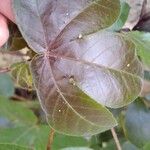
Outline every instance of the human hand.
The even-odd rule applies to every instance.
[[[13,16],[12,6],[11,4],[12,0],[0,0],[0,47],[7,41],[9,36],[9,32],[7,22],[8,24],[8,19],[14,22],[15,22],[14,15]]]

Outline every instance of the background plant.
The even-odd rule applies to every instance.
[[[131,31],[121,30],[127,19],[129,11],[129,7],[127,3],[118,0],[112,1],[101,0],[95,1],[73,1],[69,2],[64,0],[60,1],[54,1],[44,0],[42,3],[37,0],[31,1],[13,0],[14,10],[19,30],[15,25],[11,25],[11,37],[7,44],[1,49],[1,70],[0,78],[1,82],[0,89],[1,100],[0,119],[0,142],[3,149],[9,149],[11,145],[16,149],[65,149],[71,149],[81,147],[81,149],[116,149],[117,144],[117,149],[148,149],[150,140],[149,123],[149,96],[145,95],[145,85],[149,87],[148,79],[149,81],[149,44],[150,36],[148,32]],[[140,21],[135,27],[144,30],[141,26],[142,17]],[[115,140],[115,145],[110,135],[110,131],[103,132],[110,129]],[[37,97],[35,93],[36,90],[42,109],[36,101]],[[118,123],[117,129],[119,142],[114,128]],[[47,125],[47,120],[53,130]],[[54,135],[54,130],[59,131]],[[23,38],[19,31],[21,31]]]

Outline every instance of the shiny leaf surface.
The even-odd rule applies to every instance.
[[[71,1],[65,0],[58,1],[54,0],[42,0],[42,4],[40,0],[31,0],[33,1],[27,0],[28,1],[20,0],[13,0],[14,4],[14,8],[16,16],[16,20],[19,27],[24,37],[27,41],[31,48],[37,52],[41,52],[46,51],[52,47],[53,43],[55,43],[55,47],[59,45],[63,42],[67,42],[76,38],[78,38],[79,34],[86,35],[97,31],[103,29],[112,25],[119,15],[120,7],[119,0],[110,1],[108,0],[75,0]]]
[[[102,31],[99,31],[111,26],[118,18],[120,11],[120,5],[119,0],[110,1],[108,0],[77,0],[69,1],[65,0],[59,1],[45,0],[41,2],[38,0],[28,1],[18,0],[14,0],[14,7],[17,23],[24,37],[32,49],[39,54],[35,56],[31,63],[31,69],[35,85],[41,104],[51,126],[58,131],[67,134],[79,136],[95,134],[109,129],[116,125],[116,122],[111,114],[103,105],[114,108],[122,107],[130,103],[140,94],[141,88],[141,79],[137,76],[141,75],[142,70],[136,54],[134,45],[129,41],[120,35]]]

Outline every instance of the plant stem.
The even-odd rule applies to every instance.
[[[54,135],[55,133],[54,129],[51,128],[50,132],[47,146],[47,150],[52,150],[52,144],[54,139]]]
[[[6,73],[10,71],[9,67],[5,68],[0,68],[0,73]]]
[[[16,95],[15,93],[11,98],[14,100],[19,101],[26,101],[28,100],[24,98],[24,97]]]
[[[117,150],[122,150],[121,145],[119,141],[118,137],[114,128],[112,128],[111,131],[113,137],[117,148]]]

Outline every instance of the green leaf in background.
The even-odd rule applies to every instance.
[[[150,11],[146,11],[146,13],[142,15],[139,21],[135,27],[134,26],[134,30],[142,31],[146,32],[150,32]],[[150,0],[147,0],[147,4],[148,8],[148,10],[150,5],[149,1]]]
[[[139,147],[143,147],[146,143],[150,141],[150,109],[146,107],[142,100],[137,100],[137,101],[129,106],[125,117],[125,133],[128,139],[134,144]]]
[[[45,150],[47,146],[50,130],[49,126],[45,125],[31,125],[33,126],[10,128],[0,128],[0,142],[3,143],[13,143],[24,146],[33,147],[37,150]],[[87,146],[87,147],[89,146],[89,142],[85,139],[83,138],[66,136],[56,133],[54,137],[54,140],[52,146],[52,150],[58,150],[62,148],[71,147],[75,147],[75,148],[80,146],[84,147]]]
[[[142,150],[150,150],[150,142],[149,142],[146,144],[145,145]]]
[[[61,134],[56,133],[54,136],[54,140],[52,146],[52,150],[59,150],[63,148],[74,147],[74,148],[79,147],[89,147],[90,145],[90,141],[85,138],[79,137],[70,136],[66,136]]]
[[[150,70],[145,70],[144,73],[144,79],[150,81]]]
[[[24,37],[13,37],[12,41],[12,45],[6,50],[13,51],[17,51],[22,49],[26,47],[27,47],[27,45],[24,39],[22,38]]]
[[[137,53],[137,54],[140,58],[143,63],[147,66],[150,66],[150,33],[146,33],[137,31],[132,31],[134,32],[130,32],[126,34],[127,37],[132,40],[136,47]]]
[[[45,150],[48,142],[49,132],[50,134],[50,129],[48,125],[43,125],[37,124],[37,119],[33,112],[21,103],[11,101],[5,98],[1,97],[0,98],[0,143],[8,144],[15,144],[27,147],[34,148],[37,150]],[[71,147],[75,147],[79,146],[84,147],[88,147],[89,143],[87,139],[82,138],[66,136],[56,133],[54,136],[54,141],[52,146],[52,150],[57,150],[62,148]],[[6,149],[1,149],[4,150]]]
[[[122,150],[140,150],[140,149],[128,141],[126,142],[122,145]]]
[[[10,144],[0,144],[0,150],[35,150],[30,148],[19,146],[20,145]]]
[[[14,92],[14,85],[12,80],[9,74],[5,73],[0,73],[0,96],[10,97],[13,96]]]
[[[32,148],[32,147],[36,149],[37,150],[45,150],[48,142],[48,137],[50,129],[49,126],[39,125],[33,124],[30,126],[15,127],[9,128],[0,128],[0,142],[3,143],[8,143],[15,144],[23,146],[26,146]]]
[[[28,63],[24,62],[20,62],[22,63],[17,63],[12,65],[11,68],[11,75],[15,82],[18,87],[22,87],[21,88],[30,90],[33,89],[32,77],[30,71]]]
[[[93,149],[86,147],[77,147],[75,148],[71,147],[67,147],[69,148],[60,149],[63,150],[93,150]]]
[[[108,30],[113,31],[118,31],[122,29],[122,28],[125,24],[128,18],[129,13],[130,9],[130,6],[128,5],[129,4],[123,1],[121,3],[121,8],[120,15],[116,22],[110,27],[109,26]]]
[[[12,125],[16,127],[16,126],[29,125],[29,126],[36,123],[37,122],[37,118],[36,117],[31,110],[16,102],[11,101],[8,99],[4,97],[1,97],[0,95],[0,118],[4,118],[8,120]]]

